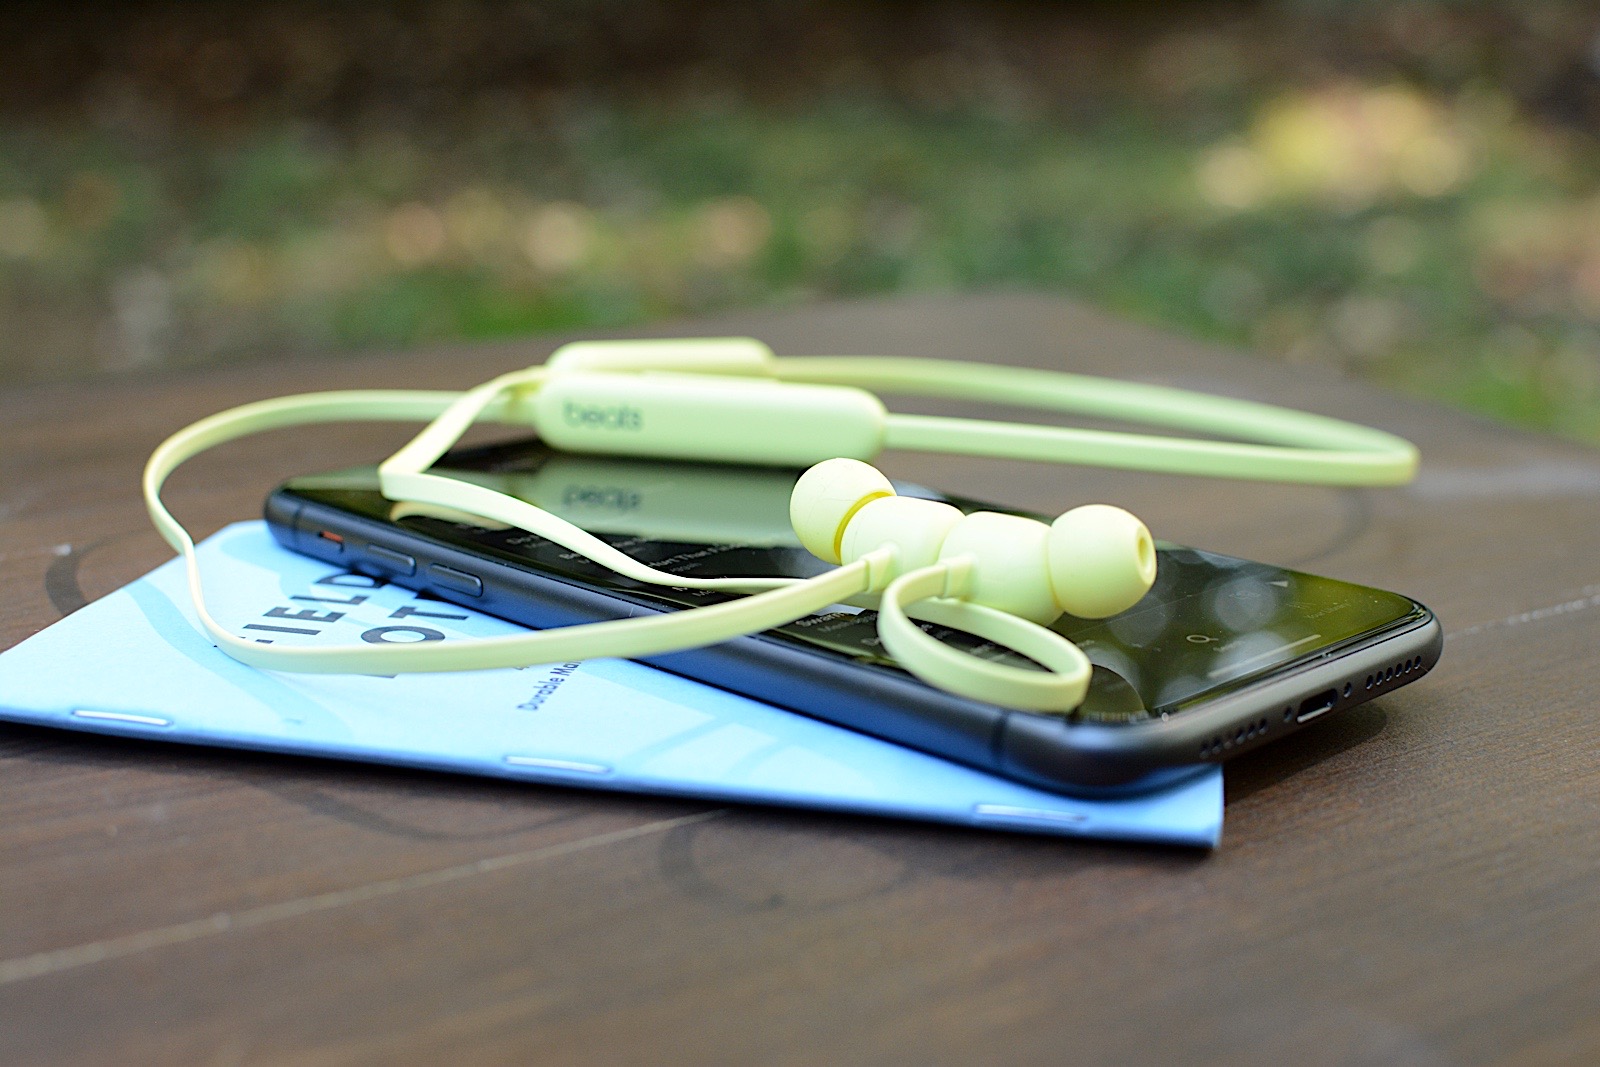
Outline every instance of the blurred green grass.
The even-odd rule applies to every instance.
[[[866,295],[1027,287],[1070,293],[1139,319],[1291,361],[1326,364],[1523,424],[1600,442],[1600,171],[1591,134],[1482,75],[1498,53],[1442,75],[1373,60],[1287,77],[1293,46],[1274,65],[1250,60],[1250,46],[1293,14],[1231,7],[1232,30],[1115,25],[1070,56],[1092,57],[1103,80],[1079,84],[1041,59],[1015,59],[979,92],[948,91],[974,81],[972,56],[939,51],[942,91],[904,92],[876,79],[808,84],[802,92],[755,92],[731,74],[622,95],[561,87],[530,100],[477,88],[440,107],[334,116],[290,107],[254,107],[236,86],[225,117],[182,118],[127,81],[98,85],[91,106],[0,113],[0,376],[15,383],[121,370],[640,323],[724,309]],[[1572,27],[1588,27],[1586,11],[1560,8]]]

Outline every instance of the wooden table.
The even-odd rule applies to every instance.
[[[892,456],[891,473],[1044,511],[1107,497],[1138,511],[1162,537],[1409,592],[1437,609],[1449,635],[1442,665],[1422,682],[1230,765],[1226,838],[1218,853],[1053,840],[915,824],[653,800],[0,726],[0,1062],[643,1062],[1598,1062],[1600,1051],[1600,455],[1306,370],[1272,365],[1110,320],[1053,297],[988,296],[828,306],[681,325],[671,332],[752,332],[785,353],[867,352],[974,358],[1113,374],[1292,404],[1401,431],[1423,446],[1424,476],[1407,490],[1354,491],[1277,487],[929,457]],[[6,647],[169,557],[144,517],[135,479],[148,450],[179,424],[234,403],[296,390],[373,385],[459,388],[545,355],[553,340],[325,364],[299,363],[22,392],[0,398],[0,647]],[[383,454],[404,431],[367,426],[258,437],[197,461],[174,479],[169,499],[198,534],[252,514],[277,478]]]

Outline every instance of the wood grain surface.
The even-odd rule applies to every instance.
[[[1600,1043],[1600,455],[1303,369],[1271,365],[1115,321],[1054,298],[1001,295],[829,306],[674,325],[671,334],[752,332],[785,353],[915,354],[1084,370],[1293,404],[1403,432],[1424,448],[1424,475],[1405,490],[1361,491],[1279,487],[931,457],[890,456],[890,473],[1042,511],[1100,498],[1130,506],[1162,537],[1407,592],[1436,609],[1449,635],[1442,665],[1419,683],[1229,765],[1226,840],[1217,853],[1053,840],[895,822],[646,799],[0,726],[0,1063],[737,1062],[788,1063],[1599,1063]],[[0,648],[14,643],[169,558],[145,519],[135,483],[146,453],[176,426],[234,403],[299,390],[354,386],[463,387],[548,353],[556,340],[48,388],[0,396]],[[383,455],[405,430],[364,426],[273,434],[228,446],[178,472],[168,498],[197,535],[254,514],[278,478]]]

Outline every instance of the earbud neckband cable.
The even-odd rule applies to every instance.
[[[961,559],[897,574],[896,550],[888,545],[814,578],[692,578],[655,570],[550,512],[490,489],[427,471],[475,421],[489,421],[553,429],[551,416],[534,413],[550,384],[631,388],[641,404],[683,388],[725,389],[734,403],[786,411],[791,390],[799,411],[808,403],[877,405],[876,437],[857,449],[897,448],[1227,477],[1348,485],[1386,485],[1409,481],[1418,460],[1414,445],[1388,433],[1287,409],[1155,386],[1047,372],[927,359],[832,357],[775,358],[755,341],[574,344],[567,350],[599,350],[595,361],[557,356],[543,366],[512,372],[463,393],[385,390],[301,394],[247,404],[201,419],[161,443],[146,464],[142,486],[151,518],[163,538],[185,558],[196,616],[217,645],[238,661],[260,668],[315,673],[374,673],[477,670],[602,657],[644,657],[714,643],[775,627],[862,594],[881,594],[880,631],[886,647],[906,668],[931,683],[978,700],[1041,710],[1067,710],[1081,702],[1091,668],[1079,649],[1059,634],[1021,618],[962,600],[966,577]],[[522,528],[643,583],[750,594],[715,606],[474,641],[294,648],[262,645],[231,634],[207,611],[192,539],[160,499],[165,479],[186,460],[223,442],[273,429],[346,420],[429,422],[420,433],[379,467],[381,492],[391,500],[443,507]],[[979,400],[1247,438],[1245,443],[887,413],[860,389]],[[929,638],[910,616],[960,629],[1026,654],[1046,670],[1019,668],[971,656]],[[774,462],[760,441],[733,441],[689,457]],[[731,375],[719,346],[742,346]],[[830,458],[828,439],[815,441],[816,460]],[[793,464],[793,447],[776,462]]]

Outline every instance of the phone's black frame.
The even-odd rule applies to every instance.
[[[711,685],[1055,791],[1094,795],[1152,788],[1260,746],[1413,680],[1435,665],[1443,646],[1442,630],[1430,610],[1414,601],[1417,616],[1314,653],[1173,714],[1117,724],[1086,722],[1007,709],[963,698],[926,685],[903,671],[866,664],[839,654],[762,633],[642,660],[646,663]],[[653,601],[595,587],[458,547],[411,528],[372,519],[299,495],[286,483],[269,495],[263,512],[274,538],[293,551],[538,629],[616,619],[618,600],[633,614],[676,610]],[[465,576],[482,583],[477,594],[463,589]]]

